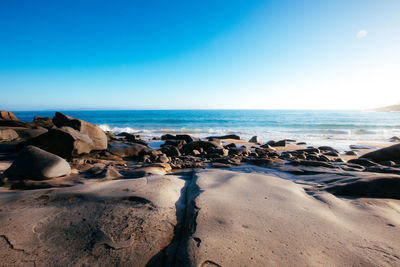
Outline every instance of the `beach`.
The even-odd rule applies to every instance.
[[[29,119],[27,114],[2,111],[0,121],[0,253],[1,266],[351,266],[399,266],[400,259],[400,138],[394,135],[398,130],[397,125],[382,122],[373,129],[373,122],[354,126],[354,120],[348,120],[349,126],[336,135],[326,135],[326,131],[335,132],[344,125],[322,129],[327,124],[320,122],[317,130],[305,127],[305,135],[290,135],[294,130],[287,127],[269,135],[275,129],[269,126],[266,135],[257,134],[265,130],[249,127],[244,120],[242,131],[233,122],[209,132],[204,130],[190,132],[201,127],[189,127],[190,133],[164,129],[162,124],[150,127],[147,135],[143,135],[145,128],[140,128],[140,132],[122,122],[116,126],[109,122],[107,126],[96,119],[76,117],[76,113],[54,113]],[[310,135],[310,129],[322,132],[313,139],[298,139]],[[324,115],[327,120],[340,115],[336,113]],[[180,121],[174,129],[182,129]],[[238,135],[247,127],[246,135]],[[363,113],[352,113],[354,118]]]

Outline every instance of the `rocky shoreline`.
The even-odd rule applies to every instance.
[[[57,112],[53,118],[35,117],[32,123],[20,122],[12,112],[1,111],[0,118],[0,243],[1,255],[5,266],[20,265],[65,265],[206,266],[234,266],[272,264],[294,264],[317,265],[305,253],[289,259],[285,255],[288,251],[311,248],[295,240],[285,248],[275,249],[267,241],[272,237],[264,233],[266,220],[272,216],[270,210],[280,213],[283,221],[290,222],[293,214],[304,218],[304,222],[293,222],[287,230],[299,233],[302,224],[328,224],[324,227],[339,227],[336,221],[327,223],[324,216],[315,220],[315,214],[303,213],[292,206],[296,201],[306,208],[320,210],[319,215],[330,209],[336,210],[334,218],[347,221],[346,227],[336,230],[344,235],[334,238],[334,233],[319,225],[321,233],[325,231],[327,237],[306,238],[312,246],[323,246],[326,238],[361,246],[358,235],[345,233],[344,229],[352,229],[354,223],[348,213],[351,210],[374,229],[378,229],[382,237],[367,239],[382,250],[337,248],[337,243],[328,246],[335,254],[317,252],[319,261],[334,265],[349,264],[396,265],[400,260],[400,243],[395,240],[386,240],[400,224],[398,213],[400,196],[400,138],[394,137],[390,140],[394,145],[374,150],[367,147],[355,146],[342,153],[329,146],[311,147],[300,140],[278,140],[261,142],[256,136],[247,141],[235,135],[215,136],[201,139],[188,135],[166,135],[146,141],[135,134],[103,132],[98,126]],[[380,201],[385,198],[385,211],[360,212],[359,207],[365,204],[363,198]],[[239,213],[243,208],[243,214],[262,216],[251,225],[232,221],[228,214],[237,214],[238,221],[247,219]],[[372,221],[369,216],[380,216],[387,222],[384,226]],[[273,235],[280,244],[285,242],[286,234]],[[153,149],[151,143],[163,141],[159,149]],[[232,243],[237,234],[240,238],[240,244]],[[260,206],[264,205],[270,209],[264,213]],[[269,225],[272,229],[278,225],[272,221]],[[259,242],[252,240],[259,234]],[[274,205],[283,205],[278,211]],[[24,221],[24,216],[31,216],[29,220]]]

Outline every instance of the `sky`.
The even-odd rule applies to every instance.
[[[400,103],[400,1],[394,0],[298,0],[259,1],[255,0],[147,1],[81,1],[1,0],[0,5],[0,109],[15,110],[132,109],[366,109]]]

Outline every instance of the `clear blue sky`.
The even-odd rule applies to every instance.
[[[255,0],[147,1],[33,1],[1,0],[0,8],[0,109],[18,110],[65,109],[156,109],[225,108],[361,109],[393,104],[400,101],[400,0],[351,0],[259,1]]]

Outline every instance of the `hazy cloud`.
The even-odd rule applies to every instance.
[[[367,36],[368,32],[365,30],[360,30],[356,35],[356,37],[360,39],[361,38],[363,38]]]

